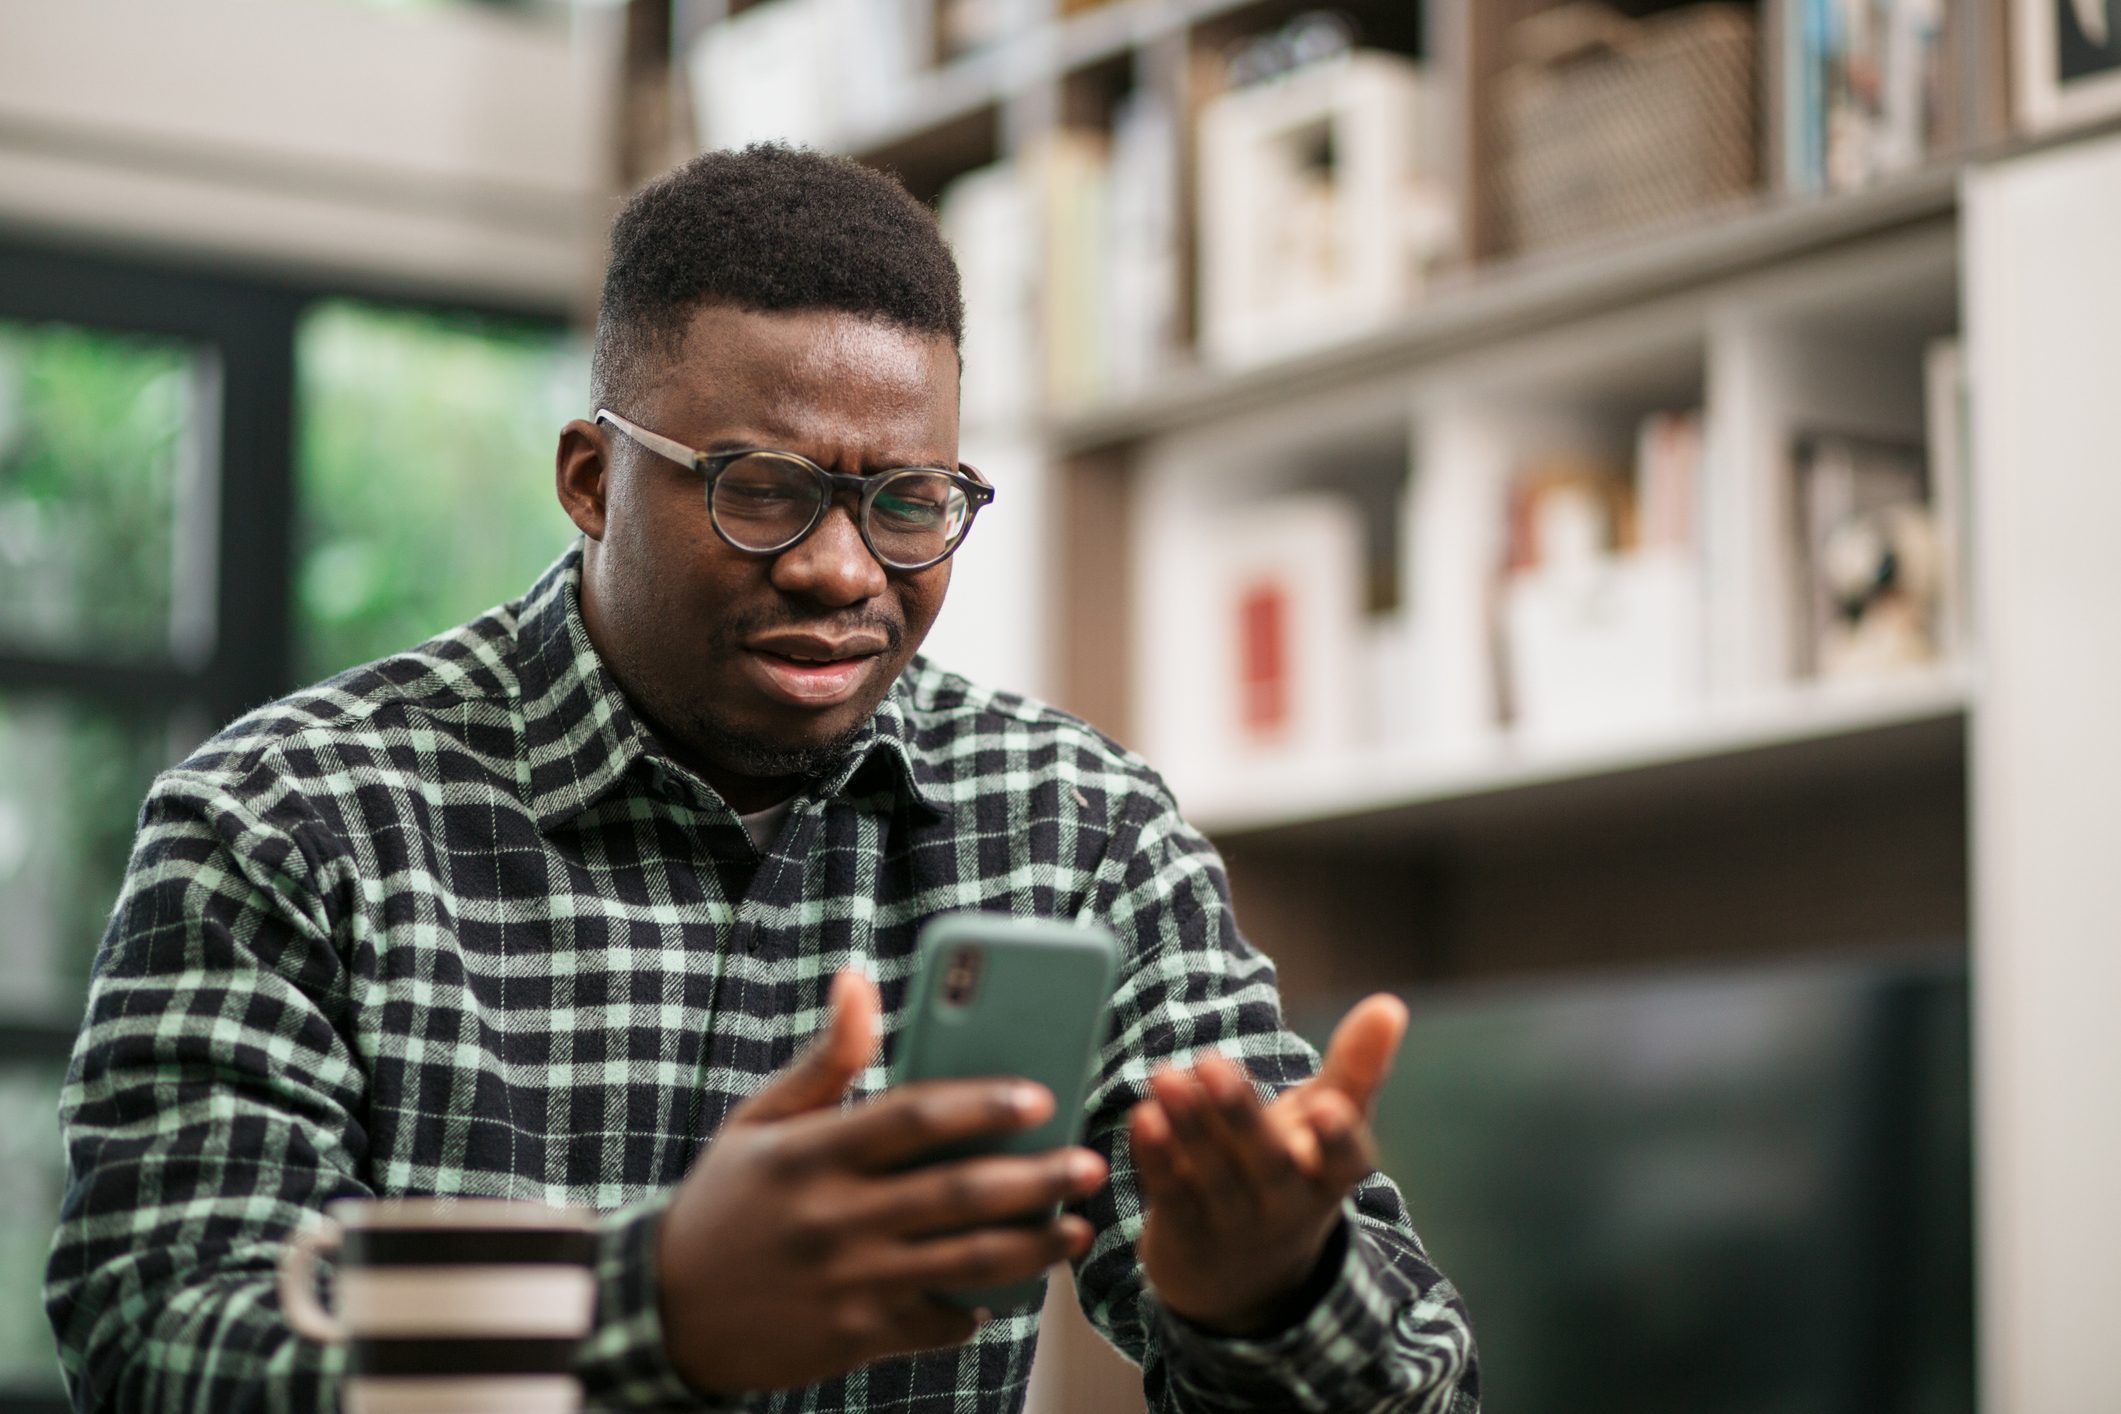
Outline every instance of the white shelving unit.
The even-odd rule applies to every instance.
[[[1586,746],[1515,750],[1499,739],[1488,753],[1441,762],[1351,756],[1338,762],[1291,763],[1261,768],[1240,794],[1198,796],[1187,802],[1188,816],[1215,837],[1295,836],[1307,831],[1327,840],[1358,823],[1416,833],[1504,810],[1523,819],[1537,816],[1550,789],[1602,783],[1624,798],[1632,784],[1656,776],[1660,792],[1687,776],[1699,790],[1727,789],[1735,765],[1773,752],[1778,770],[1845,770],[1850,752],[1889,751],[1891,738],[1909,731],[1963,722],[1975,697],[1971,673],[1956,667],[1856,690],[1804,689],[1720,705],[1680,728],[1647,729]]]
[[[1884,433],[1919,442],[1924,434],[1923,349],[1958,326],[1958,241],[1950,205],[1927,218],[1851,236],[1845,214],[1819,207],[1830,241],[1775,212],[1785,254],[1722,273],[1702,249],[1675,248],[1673,284],[1616,308],[1439,343],[1401,333],[1396,366],[1314,386],[1259,375],[1243,410],[1204,415],[1192,402],[1164,434],[1140,439],[1136,515],[1156,533],[1136,540],[1135,732],[1207,828],[1249,830],[1491,788],[1506,791],[1550,771],[1570,776],[1668,751],[1677,758],[1746,749],[1749,739],[1813,738],[1967,705],[1966,667],[1949,663],[1906,680],[1815,684],[1792,681],[1787,543],[1790,442],[1807,428]],[[1516,468],[1543,445],[1622,444],[1645,411],[1705,407],[1705,680],[1699,703],[1678,716],[1621,729],[1616,740],[1525,739],[1499,719],[1487,605],[1499,552],[1504,492]],[[1218,509],[1314,480],[1319,459],[1382,465],[1409,509],[1395,539],[1414,666],[1401,737],[1365,747],[1253,763],[1204,730],[1200,684],[1221,683],[1198,612],[1203,566],[1215,560]],[[1556,312],[1582,308],[1590,299],[1548,270],[1499,276],[1465,298],[1510,302],[1516,280],[1540,279]],[[1729,233],[1710,230],[1695,245],[1728,250]]]
[[[2067,1115],[2110,1111],[2121,1090],[2121,1044],[2086,1012],[2086,997],[2112,995],[2121,901],[2085,846],[2121,795],[2121,766],[2087,713],[2121,709],[2112,653],[2117,555],[2041,560],[2034,533],[2089,534],[2010,507],[2064,495],[2063,472],[2105,478],[2086,506],[2110,500],[2121,425],[2098,396],[2068,403],[2032,369],[2070,349],[2113,368],[2121,302],[2106,252],[2121,238],[2116,147],[2080,162],[1989,135],[1978,155],[1829,199],[1763,194],[1684,227],[1533,258],[1487,259],[1437,278],[1417,304],[1290,356],[1229,370],[1187,354],[1089,403],[1052,408],[1006,455],[1043,458],[1037,494],[1054,513],[1037,584],[1001,568],[978,583],[989,606],[1021,593],[1054,628],[1052,690],[1167,768],[1188,811],[1223,844],[1246,928],[1278,957],[1291,995],[1329,996],[1382,980],[1597,971],[1678,957],[1730,958],[1971,937],[1977,972],[1984,1409],[2069,1414],[2113,1401],[2094,1329],[2121,1312],[2121,1242],[2103,1199],[2121,1177],[2112,1145],[2071,1152]],[[1700,407],[1706,458],[1700,699],[1662,722],[1570,740],[1527,736],[1497,710],[1487,602],[1510,468],[1546,441],[1616,445],[1644,412]],[[1405,732],[1324,755],[1256,760],[1222,751],[1203,727],[1198,692],[1218,664],[1202,643],[1201,578],[1222,509],[1320,483],[1320,460],[1336,463],[1326,482],[1359,498],[1415,631]],[[1792,436],[1822,430],[1924,441],[1927,350],[1951,335],[1966,349],[1974,427],[1967,560],[1970,632],[1933,668],[1867,684],[1804,682],[1792,670],[1796,606],[1787,578]],[[1125,0],[1066,18],[1044,0],[1021,0],[1013,37],[906,90],[904,109],[843,143],[934,191],[958,171],[1032,150],[1046,133],[1106,118],[1117,91],[1167,92],[1190,124],[1203,52],[1303,8],[1270,0]],[[1457,0],[1431,0],[1416,45],[1465,119],[1504,19]],[[1056,1305],[1035,1408],[1124,1407],[1131,1390],[1065,1308]],[[2027,214],[2071,199],[2105,242]],[[1469,140],[1455,156],[1461,196],[1489,144]],[[2029,260],[2040,295],[2020,298]]]
[[[1223,845],[1247,930],[1278,957],[1291,995],[1331,996],[1382,980],[1453,980],[1971,938],[1977,981],[1984,1409],[2069,1414],[2113,1403],[2097,1333],[2121,1311],[2121,1238],[2104,1195],[2121,1182],[2121,1152],[2070,1138],[2121,1098],[2121,1036],[2091,1014],[2115,991],[2121,900],[2089,840],[2114,838],[2121,774],[2109,724],[2121,711],[2118,556],[2091,554],[2092,522],[2114,523],[2121,424],[2086,370],[2120,368],[2121,293],[2109,253],[2121,243],[2121,142],[2051,153],[1989,132],[1970,156],[1827,199],[1761,194],[1685,226],[1538,257],[1482,259],[1436,278],[1419,302],[1291,356],[1222,369],[1184,348],[1154,376],[1046,413],[1001,455],[1042,460],[1035,496],[1053,511],[1048,551],[978,578],[984,606],[1022,598],[1054,631],[1051,690],[1166,768],[1190,814]],[[1571,441],[1618,449],[1643,413],[1699,407],[1705,448],[1701,694],[1667,719],[1569,740],[1528,735],[1499,708],[1489,602],[1506,482],[1529,451]],[[1412,675],[1399,734],[1309,756],[1245,757],[1205,728],[1199,687],[1224,665],[1204,639],[1202,578],[1225,510],[1322,484],[1356,497],[1409,624]],[[1792,668],[1797,606],[1788,581],[1792,437],[1805,430],[1925,440],[1928,350],[1951,335],[1963,343],[1974,428],[1966,552],[1970,630],[1937,666],[1866,684],[1804,681]],[[932,193],[963,170],[1029,152],[1055,131],[1105,123],[1119,92],[1156,89],[1192,124],[1203,55],[1305,8],[1276,0],[1126,0],[1063,17],[1058,0],[1015,0],[1003,41],[905,88],[902,105],[841,142]],[[1427,61],[1460,122],[1477,116],[1503,28],[1542,0],[1431,0],[1394,46]],[[1034,1408],[1126,1407],[1132,1394],[1066,1309],[1054,1307]],[[1469,208],[1484,140],[1469,133],[1447,163]],[[1763,0],[1770,37],[1789,7]]]
[[[1967,284],[1974,419],[1975,610],[1986,666],[1971,731],[1973,940],[1982,1408],[2051,1414],[2114,1407],[2118,1393],[2106,1336],[2121,1308],[2121,1132],[2108,1118],[2121,1111],[2121,1036],[2110,1005],[2121,992],[2121,875],[2112,858],[2121,824],[2121,580],[2121,408],[2113,394],[2121,357],[2121,271],[2110,257],[2121,241],[2121,138],[2111,137],[1978,170],[1969,180]]]

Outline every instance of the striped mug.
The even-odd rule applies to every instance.
[[[577,1345],[590,1329],[595,1301],[593,1216],[588,1211],[493,1199],[398,1198],[333,1202],[323,1223],[297,1231],[282,1252],[277,1272],[282,1309],[293,1330],[314,1340],[349,1347],[343,1403],[347,1414],[576,1414],[581,1390],[570,1370]],[[334,1313],[325,1311],[316,1294],[319,1257],[332,1259]]]

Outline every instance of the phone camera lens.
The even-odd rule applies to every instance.
[[[952,955],[945,970],[942,992],[944,1004],[954,1007],[962,1007],[970,1003],[976,991],[981,968],[981,954],[978,948],[971,946],[959,947]]]

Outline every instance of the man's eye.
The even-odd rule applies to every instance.
[[[734,484],[725,482],[717,491],[730,504],[750,509],[777,507],[792,504],[799,498],[794,489],[782,486]]]
[[[944,507],[938,500],[887,494],[878,497],[873,505],[875,513],[901,525],[926,527],[935,524],[943,515]]]

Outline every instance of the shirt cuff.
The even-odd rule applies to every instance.
[[[658,1302],[656,1256],[661,1219],[672,1197],[670,1189],[601,1216],[597,1228],[597,1311],[594,1328],[584,1342],[577,1363],[587,1409],[638,1411],[682,1410],[709,1411],[735,1408],[706,1399],[691,1389],[675,1369],[668,1356]]]
[[[1228,1337],[1212,1334],[1159,1307],[1158,1322],[1175,1383],[1193,1397],[1185,1406],[1212,1409],[1282,1409],[1323,1413],[1369,1407],[1381,1391],[1374,1370],[1391,1347],[1399,1298],[1390,1280],[1390,1265],[1349,1206],[1343,1210],[1342,1235],[1334,1240],[1344,1249],[1337,1272],[1306,1315],[1278,1333],[1259,1337]]]

